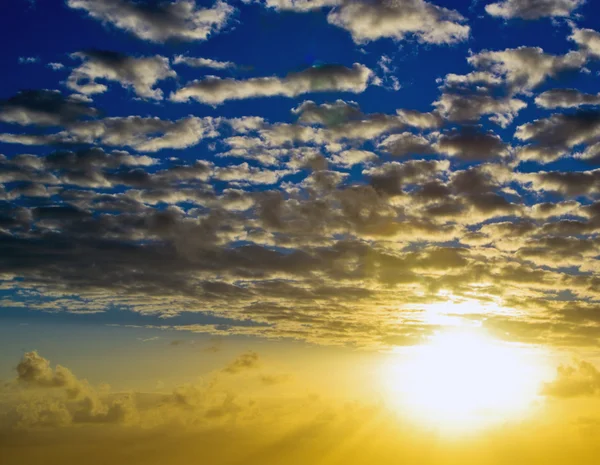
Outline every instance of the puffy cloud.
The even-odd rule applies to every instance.
[[[410,183],[427,181],[449,168],[449,163],[444,161],[411,160],[403,163],[395,162],[386,163],[374,168],[367,169],[363,172],[370,177],[371,185],[377,190],[388,195],[401,195],[403,192],[403,187]]]
[[[324,103],[319,105],[314,102],[309,100],[305,101],[297,107],[292,110],[293,114],[299,115],[299,121],[304,123],[313,124],[318,124],[328,126],[333,126],[346,123],[351,120],[356,119],[362,119],[363,114],[358,106],[355,102],[347,102],[339,99],[332,103]]]
[[[600,182],[600,170],[591,170],[589,171],[570,171],[566,172],[560,171],[539,171],[534,173],[522,174],[520,177],[521,182],[527,183],[531,183],[534,190],[543,191],[556,192],[568,197],[586,196],[597,195],[600,191],[599,180]]]
[[[545,17],[569,17],[575,10],[583,5],[586,0],[503,0],[499,2],[486,5],[485,9],[488,14],[508,19],[519,18],[529,20],[533,20]]]
[[[228,22],[235,9],[223,1],[216,2],[212,8],[199,8],[194,0],[181,0],[157,2],[150,5],[146,5],[130,0],[107,0],[100,2],[93,0],[68,0],[67,5],[72,8],[85,10],[91,17],[130,32],[140,38],[154,42],[164,42],[168,40],[193,41],[200,41],[205,40],[212,34],[219,32]]]
[[[538,106],[548,109],[565,108],[574,108],[586,105],[600,105],[600,94],[591,94],[583,93],[575,89],[553,89],[543,93],[536,97],[535,102]]]
[[[554,381],[547,383],[543,386],[542,393],[547,396],[566,398],[584,396],[593,396],[600,395],[600,372],[593,364],[584,361],[580,361],[573,366],[569,365],[563,365],[558,368],[557,377]]]
[[[465,160],[491,160],[505,157],[509,155],[509,147],[500,137],[492,132],[481,132],[474,128],[467,128],[461,130],[444,133],[440,136],[435,146],[438,151],[447,155]]]
[[[376,160],[377,156],[372,152],[364,150],[346,150],[336,154],[331,158],[331,162],[334,164],[349,168],[353,166],[358,164],[362,164],[366,162]]]
[[[489,119],[503,127],[510,125],[520,111],[527,107],[527,104],[522,100],[514,98],[496,98],[490,95],[482,94],[467,94],[443,93],[440,97],[434,104],[441,115],[452,121],[473,122],[477,121],[484,115],[492,115]]]
[[[59,91],[45,90],[29,90],[20,92],[8,99],[0,102],[0,121],[22,125],[59,126],[98,115],[98,111],[73,97],[64,97]]]
[[[414,154],[423,155],[436,153],[431,141],[422,136],[407,132],[398,134],[394,134],[387,137],[379,144],[379,148],[392,155],[401,157]]]
[[[74,91],[88,95],[105,92],[109,89],[105,84],[97,83],[98,78],[119,82],[124,88],[132,88],[139,97],[160,100],[163,96],[162,90],[155,88],[156,83],[161,80],[177,77],[176,73],[170,67],[168,58],[160,56],[136,58],[110,51],[93,50],[93,51],[75,53],[71,56],[84,60],[82,64],[71,72],[66,85]]]
[[[436,44],[449,44],[464,41],[469,37],[470,29],[465,23],[465,18],[455,10],[447,9],[423,0],[408,0],[404,1],[388,0],[377,0],[373,2],[358,0],[352,0],[339,3],[328,15],[328,22],[349,31],[355,42],[362,43],[383,38],[391,38],[398,41],[413,36],[420,42]]]
[[[52,369],[48,360],[40,356],[36,351],[25,353],[22,359],[17,366],[18,381],[36,387],[62,387],[72,389],[79,389],[79,382],[70,370],[58,364],[55,369]]]
[[[191,57],[183,55],[176,55],[173,59],[173,64],[184,64],[191,67],[202,68],[222,69],[233,68],[236,66],[233,62],[227,61],[219,61],[211,59],[196,57]]]
[[[339,65],[327,65],[311,67],[303,71],[291,73],[284,78],[274,77],[251,78],[246,80],[224,79],[214,76],[210,76],[202,80],[193,81],[175,92],[169,97],[172,101],[183,102],[193,99],[203,103],[218,105],[226,101],[269,96],[283,96],[292,97],[311,92],[337,91],[359,93],[364,91],[368,85],[373,72],[363,65],[355,63],[350,69]]]
[[[530,91],[542,83],[549,77],[556,77],[559,73],[571,70],[578,70],[586,63],[587,57],[576,50],[563,55],[554,55],[546,54],[540,47],[520,47],[515,49],[508,49],[501,51],[484,51],[470,56],[467,61],[475,67],[502,79],[512,93],[517,93]]]
[[[571,40],[577,43],[580,48],[585,52],[597,58],[600,57],[600,33],[594,30],[590,29],[585,29],[573,28],[573,31],[570,37]]]
[[[573,114],[555,114],[549,117],[519,126],[515,134],[518,139],[525,141],[534,142],[519,151],[519,157],[526,160],[531,159],[546,162],[552,161],[568,154],[571,149],[580,145],[589,145],[597,142],[600,135],[600,113],[593,111],[585,112],[581,111]]]

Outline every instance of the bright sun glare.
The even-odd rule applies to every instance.
[[[462,431],[476,429],[523,416],[536,403],[542,372],[539,361],[530,350],[494,340],[480,330],[471,329],[437,334],[428,344],[411,348],[408,352],[396,355],[394,360],[385,366],[383,376],[385,386],[391,400],[401,412],[424,423],[451,431]]]

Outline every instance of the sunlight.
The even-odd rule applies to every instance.
[[[384,366],[382,375],[386,393],[398,410],[425,424],[433,425],[448,431],[468,431],[524,416],[538,400],[538,389],[543,376],[543,370],[539,358],[532,350],[494,340],[480,330],[469,329],[438,334],[429,340],[428,344],[411,348]]]

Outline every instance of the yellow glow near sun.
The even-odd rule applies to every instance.
[[[382,375],[386,392],[399,411],[429,425],[433,425],[447,431],[469,431],[524,416],[538,399],[538,390],[543,377],[543,368],[538,357],[528,349],[494,340],[479,330],[470,329],[439,334],[432,338],[428,344],[411,348],[403,353],[395,355],[395,360],[385,364]]]

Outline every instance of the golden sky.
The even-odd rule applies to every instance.
[[[600,465],[600,39],[600,2],[589,0],[0,0],[0,417],[0,465]]]

